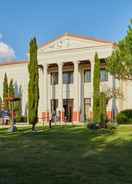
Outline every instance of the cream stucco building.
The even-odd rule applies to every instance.
[[[92,118],[93,90],[93,81],[94,59],[95,53],[97,52],[101,62],[100,72],[101,78],[101,89],[112,88],[113,84],[112,76],[105,71],[105,59],[110,56],[114,48],[113,43],[108,41],[100,40],[88,37],[76,36],[67,33],[54,40],[42,46],[38,50],[38,62],[40,66],[39,73],[39,86],[40,90],[39,111],[39,120],[43,120],[47,121],[50,114],[60,114],[60,121],[71,121],[76,122],[83,121],[86,119]],[[22,111],[24,115],[27,111],[27,107],[28,101],[27,95],[28,83],[28,62],[24,61],[19,62],[0,64],[0,96],[2,96],[3,88],[3,80],[5,72],[7,73],[9,79],[13,78],[15,85],[19,87],[21,84],[22,107]],[[116,101],[117,110],[132,108],[132,97],[131,93],[132,89],[132,82],[128,81],[121,81],[123,82],[116,81],[116,86],[119,87],[124,95],[123,99],[120,99]],[[108,117],[111,118],[112,114],[112,99],[108,105],[107,109]]]

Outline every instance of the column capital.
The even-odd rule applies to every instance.
[[[47,63],[43,63],[43,67],[48,67],[48,64]]]
[[[75,65],[77,65],[81,62],[78,60],[74,60],[73,63]]]
[[[64,65],[64,62],[57,62],[57,65],[61,67],[62,66]]]

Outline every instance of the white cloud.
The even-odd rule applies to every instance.
[[[5,62],[10,61],[15,59],[15,52],[10,46],[3,42],[0,42],[0,62]]]

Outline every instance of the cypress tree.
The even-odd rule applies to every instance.
[[[39,76],[38,69],[37,52],[37,43],[35,38],[33,38],[30,42],[30,60],[28,66],[29,76],[28,93],[28,119],[30,124],[32,124],[32,130],[36,129],[35,128],[35,126],[38,120],[38,110],[39,94]]]
[[[21,86],[19,87],[19,91],[17,95],[16,95],[19,99],[20,97],[20,100],[15,102],[15,106],[14,109],[16,113],[16,118],[18,122],[20,122],[22,117],[22,110],[21,97],[22,97]]]
[[[13,79],[11,79],[9,85],[9,91],[8,89],[9,95],[10,97],[14,97],[15,95],[14,87],[13,83]]]
[[[9,84],[8,91],[8,96],[10,97],[14,97],[15,95],[15,93],[13,83],[13,79],[11,79]],[[9,102],[9,108],[11,111],[13,107],[14,110],[14,103],[13,102]]]
[[[3,87],[3,97],[4,107],[7,111],[9,108],[9,104],[6,99],[8,96],[8,80],[6,72],[4,76]]]
[[[98,55],[96,52],[95,57],[94,71],[93,78],[93,120],[95,123],[99,123],[100,121],[100,61],[98,57]]]
[[[0,95],[0,112],[2,108],[2,99]]]
[[[107,102],[106,95],[104,92],[101,92],[100,95],[100,122],[104,124],[105,124],[107,118],[106,111]]]

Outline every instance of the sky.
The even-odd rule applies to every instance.
[[[27,54],[29,42],[31,38],[35,36],[39,45],[46,43],[46,42],[64,34],[66,32],[79,35],[90,36],[115,42],[119,41],[126,33],[129,21],[132,17],[132,0],[0,0],[0,62],[5,62],[13,60],[21,61],[23,60],[27,60]]]

